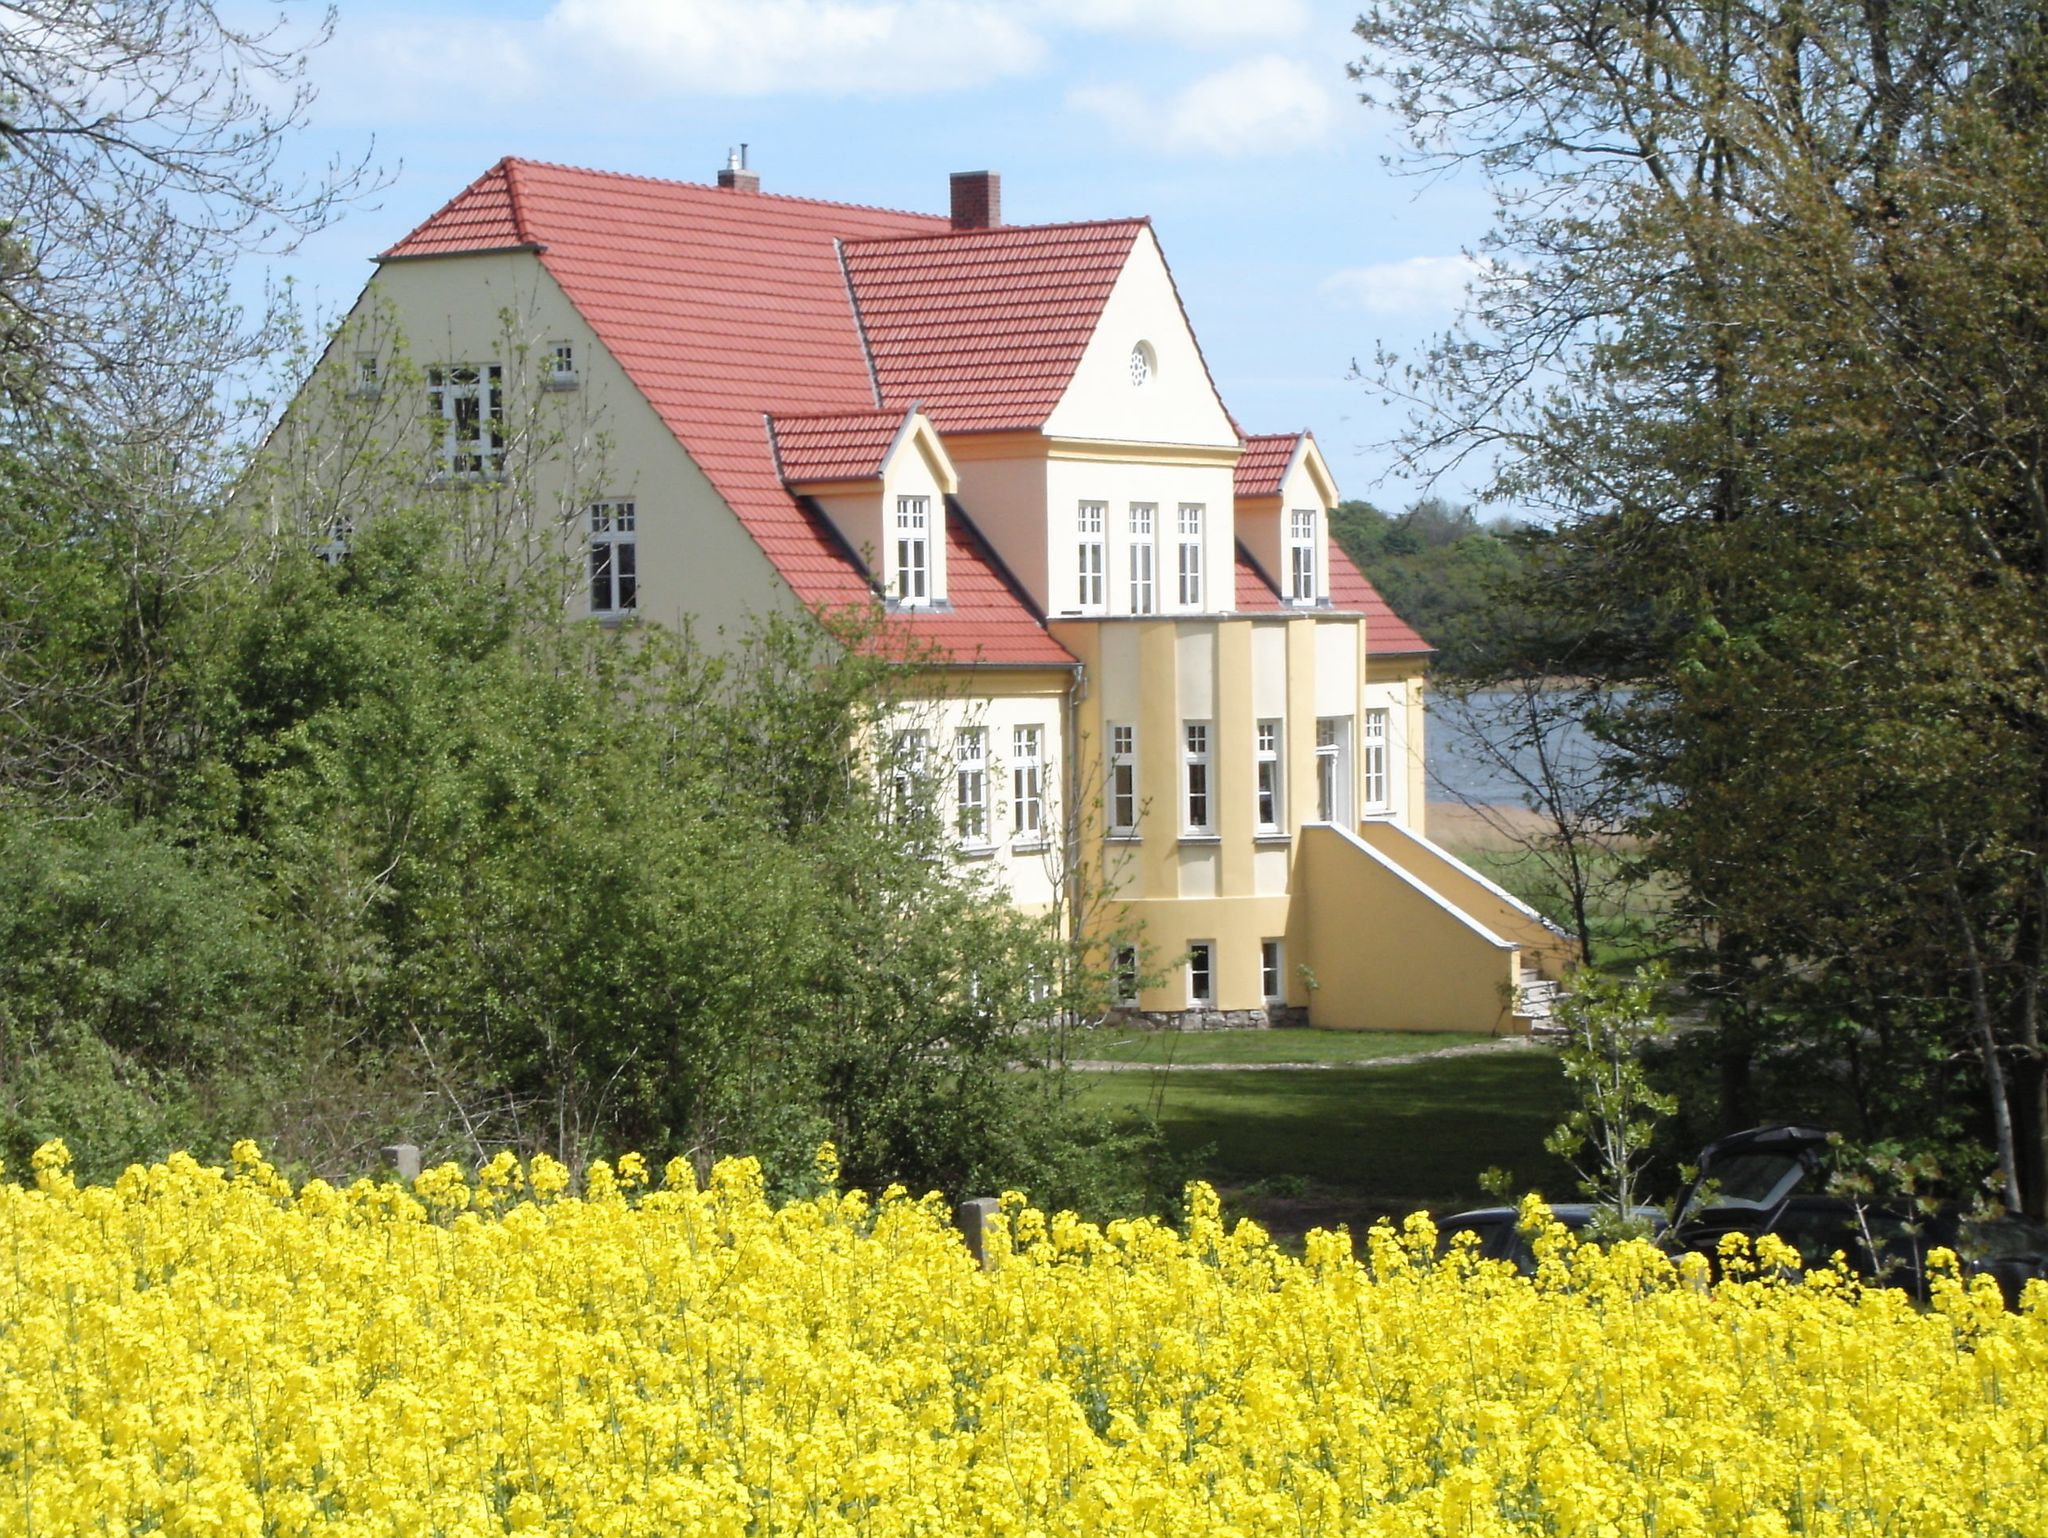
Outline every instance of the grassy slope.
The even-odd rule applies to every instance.
[[[1570,1100],[1555,1057],[1548,1052],[1516,1052],[1374,1068],[1193,1074],[1126,1073],[1085,1075],[1087,1095],[1098,1105],[1153,1109],[1176,1150],[1196,1159],[1195,1173],[1229,1188],[1263,1184],[1247,1204],[1265,1222],[1282,1229],[1329,1221],[1364,1222],[1425,1207],[1441,1213],[1488,1202],[1477,1180],[1486,1167],[1507,1167],[1523,1188],[1534,1186],[1559,1199],[1571,1195],[1571,1174],[1541,1148],[1543,1138],[1564,1116]],[[1286,1198],[1299,1196],[1310,1210],[1298,1226]]]
[[[1072,1032],[1067,1039],[1069,1060],[1149,1064],[1245,1064],[1365,1062],[1487,1041],[1487,1036],[1446,1033],[1338,1032],[1307,1029],[1276,1029],[1197,1031],[1142,1030],[1119,1026]]]

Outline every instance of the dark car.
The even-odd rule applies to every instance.
[[[1466,1233],[1474,1235],[1477,1253],[1483,1258],[1509,1261],[1525,1274],[1532,1274],[1537,1266],[1529,1235],[1520,1228],[1518,1208],[1504,1206],[1472,1210],[1444,1219],[1439,1226],[1438,1254],[1447,1254],[1457,1236]],[[1614,1209],[1583,1203],[1561,1203],[1550,1207],[1551,1216],[1574,1234],[1583,1236],[1597,1215]],[[1666,1226],[1663,1212],[1655,1207],[1638,1206],[1633,1217],[1654,1237]]]
[[[2048,1227],[2015,1216],[1984,1217],[1951,1205],[1924,1209],[1898,1201],[1852,1199],[1826,1190],[1833,1137],[1820,1129],[1788,1125],[1754,1129],[1722,1138],[1701,1151],[1697,1175],[1684,1194],[1662,1242],[1673,1253],[1697,1252],[1714,1260],[1724,1235],[1775,1236],[1797,1251],[1806,1267],[1827,1266],[1837,1254],[1866,1283],[1900,1288],[1924,1302],[1929,1293],[1926,1256],[1936,1247],[1955,1251],[1967,1273],[1993,1275],[2009,1306],[2016,1306],[2027,1279],[2048,1279]]]

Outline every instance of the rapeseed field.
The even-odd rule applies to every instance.
[[[1938,1537],[2048,1534],[2048,1288],[2008,1313],[1990,1285],[1942,1279],[1932,1309],[1797,1264],[1770,1244],[1718,1286],[1641,1244],[1576,1248],[1555,1229],[1534,1280],[1460,1254],[1439,1262],[1427,1220],[1364,1236],[1312,1235],[1301,1258],[1282,1254],[1251,1224],[1225,1228],[1213,1192],[1192,1187],[1185,1222],[1089,1224],[1006,1200],[986,1271],[972,1263],[938,1199],[839,1191],[822,1150],[823,1197],[772,1205],[751,1161],[723,1163],[702,1190],[679,1161],[658,1180],[631,1155],[575,1182],[552,1160],[430,1170],[414,1184],[289,1185],[245,1143],[225,1171],[179,1157],[106,1186],[76,1186],[61,1144],[36,1155],[33,1187],[0,1181],[0,1533],[240,1535],[872,1535],[1360,1535],[1772,1538],[1790,1534]]]

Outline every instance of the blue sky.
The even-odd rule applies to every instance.
[[[951,170],[998,170],[1009,223],[1150,214],[1223,395],[1248,432],[1313,427],[1347,495],[1403,507],[1420,489],[1391,475],[1385,447],[1405,413],[1346,375],[1384,344],[1406,353],[1451,321],[1490,205],[1479,183],[1404,177],[1381,163],[1395,147],[1388,117],[1361,104],[1344,68],[1355,57],[1354,6],[1319,0],[423,0],[401,6],[342,0],[336,37],[308,64],[319,98],[295,158],[359,155],[371,135],[390,184],[270,268],[330,311],[352,299],[370,271],[365,258],[389,245],[503,154],[693,181],[710,181],[731,146],[746,141],[766,191],[943,212]],[[1468,483],[1453,474],[1438,489],[1459,496]]]

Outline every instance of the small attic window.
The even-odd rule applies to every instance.
[[[374,399],[381,395],[382,382],[378,356],[373,353],[358,353],[355,357],[355,367],[350,386],[350,394],[358,398]]]
[[[1134,388],[1142,388],[1155,376],[1157,369],[1156,355],[1150,343],[1142,340],[1133,345],[1129,363],[1131,380]]]
[[[548,369],[546,383],[549,389],[575,389],[579,382],[577,371],[574,344],[565,340],[550,342],[548,350]]]

